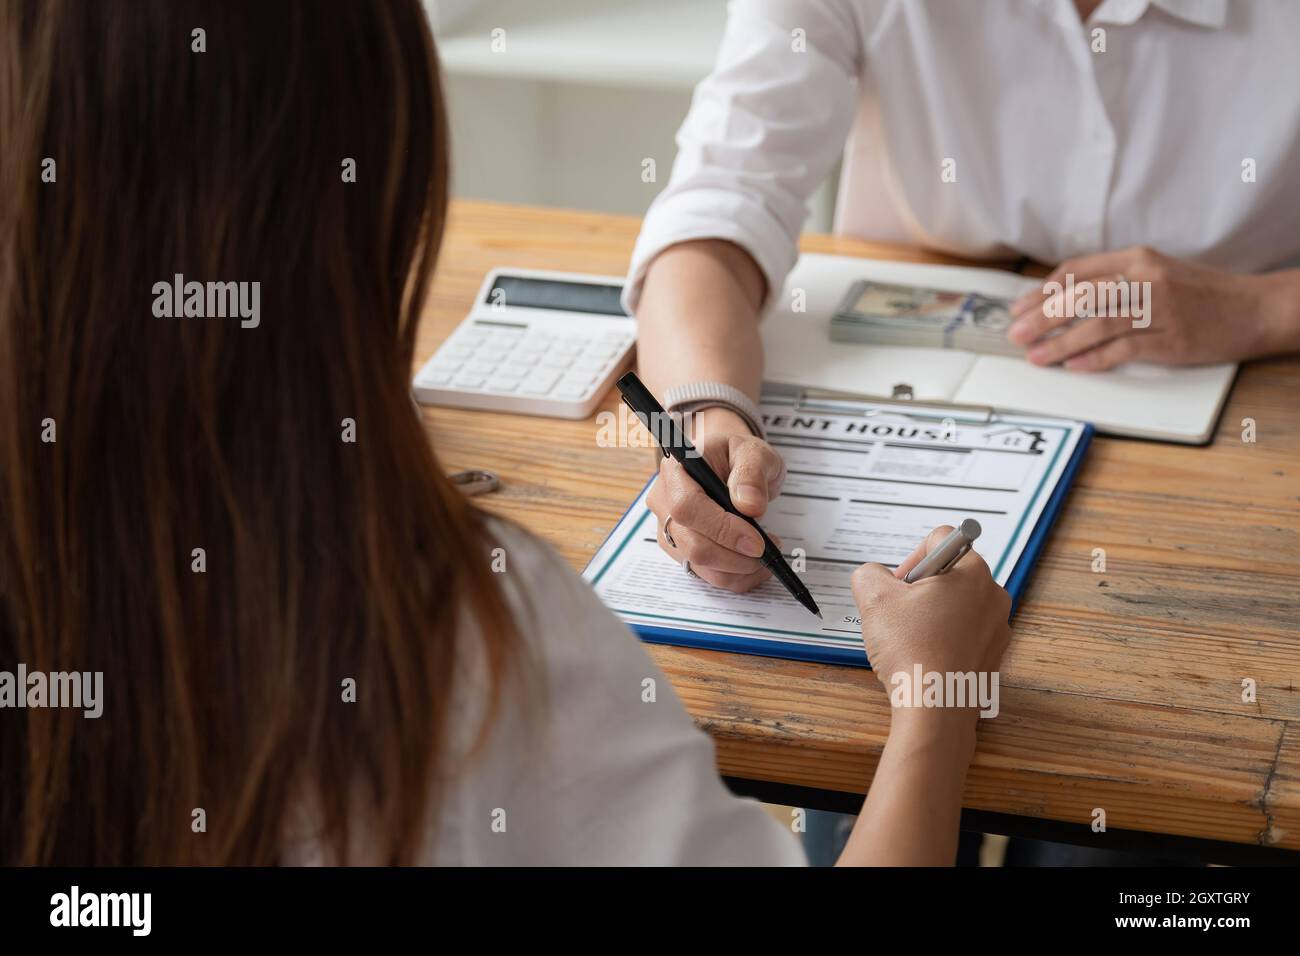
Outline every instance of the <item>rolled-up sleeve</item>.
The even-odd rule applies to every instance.
[[[669,184],[650,206],[634,251],[624,294],[624,306],[634,314],[648,265],[664,248],[683,241],[712,238],[730,240],[748,251],[763,271],[769,292],[780,289],[797,256],[797,241],[808,212],[808,199],[841,154],[854,114],[860,51],[859,30],[848,3],[830,0],[732,0],[715,69],[697,86],[688,115],[677,135],[678,151]]]

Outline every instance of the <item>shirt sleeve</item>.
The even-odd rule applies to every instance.
[[[749,251],[766,278],[769,296],[778,293],[797,257],[797,240],[808,214],[807,201],[841,154],[855,113],[856,85],[861,55],[859,31],[849,4],[840,0],[732,0],[715,70],[697,86],[689,112],[677,135],[678,151],[669,183],[650,206],[635,247],[624,292],[624,307],[635,314],[646,270],[656,255],[670,245],[694,239],[717,238],[732,241]]]
[[[544,545],[514,527],[499,534],[523,598],[518,604],[533,651],[533,667],[523,663],[519,671],[527,680],[492,727],[487,745],[459,797],[456,828],[460,863],[509,865],[807,865],[796,836],[753,800],[738,798],[727,790],[716,767],[712,740],[694,725],[670,683],[629,629],[602,604],[590,587]],[[489,826],[489,814],[495,814],[500,826]],[[666,573],[677,571],[665,559]]]

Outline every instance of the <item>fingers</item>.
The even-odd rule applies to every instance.
[[[1076,297],[1075,307],[1067,307],[1062,295],[1052,295],[1044,298],[1039,308],[1030,310],[1022,314],[1007,330],[1007,337],[1013,343],[1027,346],[1042,339],[1055,329],[1063,328],[1074,322],[1079,314]]]
[[[936,547],[955,529],[951,526],[941,524],[931,531],[927,536],[898,566],[894,572],[894,576],[901,579],[913,570],[928,553]]]
[[[1054,365],[1099,346],[1115,338],[1127,335],[1132,331],[1128,323],[1099,317],[1076,322],[1059,334],[1036,343],[1026,353],[1026,359],[1037,365]]]
[[[864,600],[873,601],[897,586],[908,573],[928,554],[939,546],[955,529],[948,525],[941,525],[934,528],[920,545],[892,571],[882,564],[868,563],[861,566],[855,571],[851,582],[855,598],[861,608]],[[975,553],[971,550],[966,557]]]
[[[860,566],[853,573],[851,580],[851,589],[856,604],[861,611],[879,604],[892,592],[899,587],[905,587],[890,569],[879,563],[868,563]]]
[[[1015,319],[1034,311],[1041,312],[1044,303],[1050,295],[1042,290],[1053,284],[1064,284],[1066,275],[1073,275],[1076,280],[1091,278],[1110,273],[1122,273],[1131,268],[1134,262],[1146,251],[1137,247],[1076,257],[1062,262],[1043,281],[1043,288],[1031,290],[1011,303],[1010,310]]]
[[[694,570],[701,572],[706,569],[737,575],[751,575],[764,568],[761,560],[724,547],[707,537],[680,523],[675,515],[670,530],[675,547],[666,548],[676,560],[689,559]],[[661,546],[666,543],[661,539]]]
[[[949,574],[956,573],[993,580],[991,570],[983,557],[972,548],[965,553],[949,570]]]
[[[702,580],[712,585],[734,592],[748,591],[768,578],[770,573],[758,558],[746,556],[722,547],[711,539],[696,532],[679,521],[675,513],[669,510],[666,482],[660,477],[652,488],[647,503],[660,520],[657,535],[659,546],[674,562],[680,563],[685,559],[690,561],[691,570]],[[665,524],[671,514],[671,523],[666,529]]]
[[[705,582],[734,592],[748,591],[771,576],[760,560],[764,550],[763,537],[744,519],[731,513],[712,500],[675,460],[665,459],[660,464],[660,472],[647,498],[647,505],[659,520],[657,539],[662,550],[678,563],[688,559],[692,571]],[[707,439],[698,446],[715,468],[728,476],[728,490],[738,511],[755,517],[764,513],[769,499],[778,493],[785,476],[785,465],[779,454],[762,440],[747,436],[730,436],[712,443]]]
[[[709,584],[738,593],[748,591],[770,577],[770,572],[758,559],[748,558],[719,548],[707,539],[691,538],[692,532],[679,526],[674,519],[671,529],[672,541],[669,541],[661,524],[658,533],[658,540],[661,548],[675,561],[690,560],[690,571]],[[734,572],[728,568],[738,568]]]
[[[1088,310],[1079,308],[1079,299],[1089,294],[1077,285],[1073,290],[1073,302],[1066,302],[1065,286],[1071,276],[1075,284],[1084,284],[1104,278],[1119,281],[1121,276],[1130,281],[1141,276],[1158,273],[1164,260],[1160,253],[1147,247],[1133,247],[1126,249],[1083,256],[1063,262],[1045,279],[1041,288],[1028,292],[1012,303],[1010,309],[1014,321],[1007,331],[1008,340],[1018,344],[1028,345],[1041,339],[1053,330],[1066,326],[1079,314]]]
[[[925,553],[927,554],[939,546],[956,529],[952,526],[948,525],[938,525],[927,536],[924,542]]]
[[[1013,302],[1010,307],[1013,321],[1007,332],[1008,340],[1026,347],[1036,342],[1054,347],[1055,352],[1030,360],[1043,364],[1061,360],[1072,345],[1055,343],[1054,339],[1041,341],[1052,332],[1069,326],[1077,315],[1088,312],[1101,313],[1100,304],[1090,310],[1085,307],[1089,288],[1096,299],[1101,294],[1090,285],[1104,279],[1114,282],[1141,280],[1159,281],[1167,268],[1168,259],[1150,247],[1133,247],[1127,249],[1079,257],[1061,263],[1044,281],[1042,288],[1033,290]],[[1100,336],[1093,346],[1115,337],[1091,328],[1087,334]],[[1065,288],[1073,278],[1073,302],[1067,302]],[[1084,363],[1087,370],[1100,370],[1100,359]],[[1143,303],[1149,313],[1149,303]],[[1146,328],[1144,324],[1133,328]]]
[[[770,499],[777,493],[784,478],[785,468],[784,461],[767,443],[757,439],[737,439],[732,442],[729,458],[728,488],[734,505],[742,512],[752,517],[758,517],[763,514]]]
[[[927,552],[927,546],[926,542],[922,542],[896,567],[893,573],[895,577],[901,580],[916,567],[925,556]]]
[[[661,519],[671,514],[673,521],[673,536],[676,540],[678,527],[693,531],[726,549],[753,558],[761,557],[764,549],[762,538],[756,530],[743,519],[726,511],[708,497],[700,486],[689,477],[678,463],[664,458],[654,491],[661,492],[650,506]]]
[[[1071,332],[1072,328],[1082,328],[1088,325],[1087,320],[1100,314],[1095,299],[1095,289],[1082,283],[1067,292],[1063,289],[1042,297],[1038,308],[1025,311],[1007,330],[1008,339],[1018,344],[1027,345],[1038,342],[1042,345],[1050,345]],[[1059,335],[1043,340],[1045,336],[1058,329]],[[1087,300],[1090,294],[1094,298],[1091,306]]]
[[[901,581],[928,554],[939,546],[954,530],[953,526],[941,525],[933,529],[922,543],[892,572],[892,576]],[[950,574],[962,568],[964,574],[985,576],[991,580],[991,571],[982,556],[972,548],[948,570]],[[871,564],[863,567],[877,567]]]
[[[1067,360],[1064,367],[1073,371],[1098,372],[1107,370],[1143,357],[1145,340],[1139,336],[1127,335],[1111,340]]]

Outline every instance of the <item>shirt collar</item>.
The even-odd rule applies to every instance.
[[[1169,14],[1197,25],[1209,28],[1221,28],[1226,20],[1227,0],[1151,0],[1154,4]]]
[[[1092,22],[1125,25],[1133,23],[1140,19],[1152,5],[1158,7],[1170,15],[1194,24],[1209,28],[1222,28],[1226,20],[1227,0],[1103,0],[1092,16]],[[1071,0],[1064,1],[1071,4]]]

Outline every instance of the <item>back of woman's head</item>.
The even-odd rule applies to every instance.
[[[434,50],[418,0],[358,2],[0,0],[0,560],[0,671],[103,673],[102,717],[53,706],[0,709],[0,863],[270,862],[306,788],[331,846],[347,846],[349,821],[366,814],[381,858],[406,860],[434,803],[459,595],[482,621],[494,673],[511,630],[488,569],[478,523],[438,470],[408,396],[417,315],[441,235],[446,205],[447,144]]]

